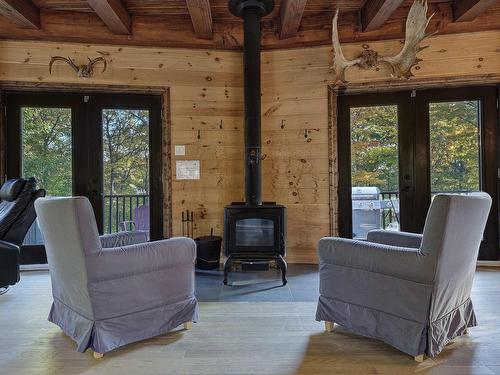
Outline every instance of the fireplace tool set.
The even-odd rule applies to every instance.
[[[193,211],[192,211],[187,210],[182,212],[182,236],[187,237],[193,238],[194,230],[194,215]]]

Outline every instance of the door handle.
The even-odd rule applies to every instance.
[[[408,192],[410,191],[410,187],[408,186],[404,186],[404,187],[400,189],[401,194],[402,193],[404,192]]]

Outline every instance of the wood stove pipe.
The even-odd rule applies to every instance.
[[[247,205],[262,205],[262,190],[261,185],[262,181],[261,162],[261,78],[260,74],[261,56],[261,18],[271,12],[274,7],[274,0],[229,0],[229,8],[232,14],[244,19],[244,90],[245,112],[245,199]]]

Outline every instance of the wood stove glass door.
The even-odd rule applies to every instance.
[[[232,252],[240,253],[241,252],[280,252],[280,219],[275,215],[258,212],[248,212],[231,215],[228,228],[231,228],[229,232],[229,247]]]
[[[275,242],[274,235],[275,234],[274,221],[270,219],[262,218],[244,218],[236,221],[235,226],[235,241],[237,247],[243,246],[245,247],[249,246],[254,247],[266,247],[273,246]]]

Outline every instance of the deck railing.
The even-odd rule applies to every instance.
[[[133,221],[133,213],[135,208],[145,204],[149,204],[149,195],[145,194],[139,195],[104,195],[104,233],[113,233],[121,230],[120,223],[127,221]],[[44,240],[36,221],[35,221],[28,231],[24,241],[24,245],[30,245],[43,244]]]
[[[134,209],[142,205],[149,204],[149,195],[145,194],[137,195],[104,195],[104,229],[105,233],[111,233],[121,231],[120,223],[127,221],[133,221],[133,215]],[[382,191],[380,194],[380,200],[390,200],[392,203],[392,207],[381,210],[381,227],[385,229],[392,223],[399,224],[399,191]],[[35,222],[28,232],[24,242],[26,244],[34,244],[43,243],[43,238]],[[469,194],[475,192],[468,190],[457,190],[452,192],[448,191],[447,193],[463,194]],[[431,194],[446,193],[443,191],[436,191]]]
[[[105,233],[112,233],[117,232],[122,229],[119,224],[128,221],[133,221],[133,215],[134,209],[140,206],[149,204],[149,195],[145,194],[140,194],[138,195],[104,195],[104,229]]]
[[[384,191],[380,193],[380,200],[388,200],[392,203],[390,208],[386,208],[381,211],[381,225],[382,229],[386,229],[391,223],[395,223],[399,224],[399,192],[395,191]]]
[[[381,210],[381,227],[384,229],[388,227],[391,223],[395,223],[399,224],[399,191],[382,191],[380,194],[380,200],[388,200],[392,202],[392,207]],[[453,191],[432,191],[431,196],[441,193],[464,194],[464,195],[474,193],[479,191],[467,190],[457,190]]]

